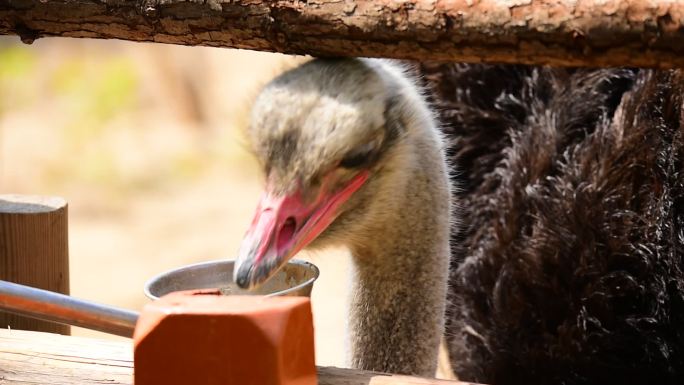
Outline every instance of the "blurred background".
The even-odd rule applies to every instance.
[[[261,190],[261,176],[242,136],[251,100],[266,81],[305,59],[275,54],[224,49],[96,40],[40,39],[32,45],[23,45],[17,37],[0,37],[0,193],[59,195],[69,202],[69,225],[71,292],[74,296],[138,310],[148,301],[141,292],[146,280],[161,272],[182,265],[209,260],[233,258],[252,215]],[[322,275],[314,288],[313,299],[318,365],[345,366],[344,336],[349,259],[345,252],[334,250],[316,255],[299,255],[319,266]],[[73,327],[73,334],[113,339],[119,338]]]

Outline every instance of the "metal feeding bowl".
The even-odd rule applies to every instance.
[[[218,289],[225,295],[255,295],[278,296],[310,296],[314,281],[319,277],[319,270],[315,265],[301,260],[291,260],[271,278],[262,285],[253,290],[243,290],[233,283],[233,271],[234,261],[223,260],[206,262],[181,267],[161,274],[153,278],[146,283],[144,290],[146,296],[152,299],[157,299],[172,292],[179,291],[202,289]]]

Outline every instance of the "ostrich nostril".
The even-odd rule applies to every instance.
[[[292,217],[288,217],[285,221],[280,230],[278,234],[277,243],[278,252],[280,253],[285,248],[290,245],[291,240],[293,239],[297,224],[295,219]]]

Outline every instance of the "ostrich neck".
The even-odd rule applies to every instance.
[[[414,143],[414,162],[412,166],[402,168],[395,185],[403,185],[403,189],[394,189],[387,199],[393,206],[381,221],[370,226],[369,237],[351,246],[354,270],[350,322],[352,365],[357,368],[387,372],[433,376],[435,372],[439,345],[443,330],[447,278],[448,274],[450,209],[448,180],[444,160],[436,143],[431,143],[428,138]]]

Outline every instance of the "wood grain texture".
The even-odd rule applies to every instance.
[[[106,341],[86,338],[62,336],[54,334],[11,330],[0,330],[0,385],[19,384],[72,385],[119,384],[131,385],[133,368],[132,355],[132,346],[130,342]],[[462,382],[447,381],[403,376],[396,376],[346,369],[327,367],[318,367],[319,385],[469,385]]]
[[[669,67],[684,66],[684,2],[667,0],[319,0],[78,0],[1,0],[0,5],[0,34],[16,34],[27,43],[44,36],[108,38],[190,45],[217,46],[320,56],[361,56],[429,60],[593,66],[614,66]]]
[[[0,195],[0,279],[69,295],[68,230],[67,203],[62,199],[53,197]],[[69,326],[47,322],[0,312],[0,328],[9,328],[69,334]]]

